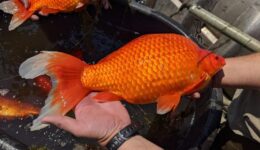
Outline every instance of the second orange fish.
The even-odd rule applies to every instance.
[[[20,102],[16,100],[9,99],[4,97],[0,97],[0,118],[3,119],[8,119],[21,118],[26,117],[30,115],[34,115],[39,114],[39,108],[29,104]]]
[[[11,22],[9,26],[9,30],[13,30],[16,28],[29,18],[36,12],[38,11],[43,15],[53,14],[61,12],[70,12],[79,9],[85,5],[90,3],[92,1],[90,0],[8,0],[10,1],[5,1],[1,3],[0,4],[0,10],[4,11],[6,13],[13,14],[13,16]],[[102,0],[105,8],[111,7],[108,1],[108,0]]]

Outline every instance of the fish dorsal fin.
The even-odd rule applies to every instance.
[[[170,93],[172,94],[167,94],[159,97],[157,100],[157,114],[165,114],[173,109],[175,109],[179,103],[180,102],[181,94],[179,93]]]

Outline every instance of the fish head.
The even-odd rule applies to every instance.
[[[198,62],[199,67],[204,71],[210,76],[212,77],[213,76],[219,71],[221,70],[226,63],[225,64],[225,60],[224,57],[223,57],[212,52],[203,50],[204,51],[200,54],[201,56]]]

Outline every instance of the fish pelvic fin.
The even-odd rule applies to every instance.
[[[46,74],[46,75],[50,76],[52,84],[52,88],[46,100],[44,106],[41,110],[39,116],[33,121],[33,125],[30,129],[33,131],[41,129],[49,125],[46,124],[42,124],[41,121],[45,116],[52,115],[64,115],[78,104],[90,91],[84,87],[81,82],[81,76],[84,69],[87,65],[86,63],[75,57],[64,53],[58,52],[50,52],[44,51],[39,54],[28,59],[20,65],[19,73],[22,78],[28,79],[32,79],[38,76]]]
[[[158,98],[157,101],[157,114],[163,115],[164,114],[168,113],[170,111],[175,109],[178,105],[180,103],[181,95],[180,93],[171,93],[169,94],[163,95]]]
[[[28,11],[25,7],[23,3],[19,0],[8,0],[10,1],[5,1],[1,3],[0,4],[0,10],[4,11],[6,13],[12,14],[13,16],[10,23],[9,27],[9,31],[13,30],[19,26],[29,18],[33,15],[34,11]]]

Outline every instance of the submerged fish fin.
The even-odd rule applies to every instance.
[[[50,14],[54,14],[59,12],[60,11],[56,9],[52,9],[50,8],[45,7],[41,9],[40,12],[41,15],[46,16]]]
[[[34,12],[33,11],[29,11],[25,8],[23,3],[19,0],[11,0],[11,1],[7,1],[7,3],[9,2],[10,5],[14,5],[15,8],[16,6],[16,10],[12,12],[13,16],[9,26],[9,31],[13,30],[19,26],[29,18],[33,15]]]
[[[121,97],[109,92],[102,92],[98,93],[96,96],[92,97],[98,102],[102,102],[113,101],[117,101],[122,99],[122,97]]]
[[[46,124],[42,124],[41,121],[45,116],[50,115],[58,114],[59,115],[64,115],[74,107],[81,100],[88,94],[89,90],[84,87],[81,82],[81,76],[82,72],[87,65],[87,64],[77,58],[64,53],[58,52],[50,52],[44,51],[39,54],[28,59],[20,65],[19,72],[20,76],[26,79],[33,79],[38,76],[46,74],[51,77],[52,88],[45,102],[45,106],[42,108],[38,118],[33,121],[33,126],[31,127],[31,131],[38,130],[43,128],[47,126]]]
[[[173,109],[175,109],[179,103],[180,102],[181,94],[179,93],[172,93],[174,94],[170,94],[164,95],[159,97],[157,101],[157,114],[165,114]]]

